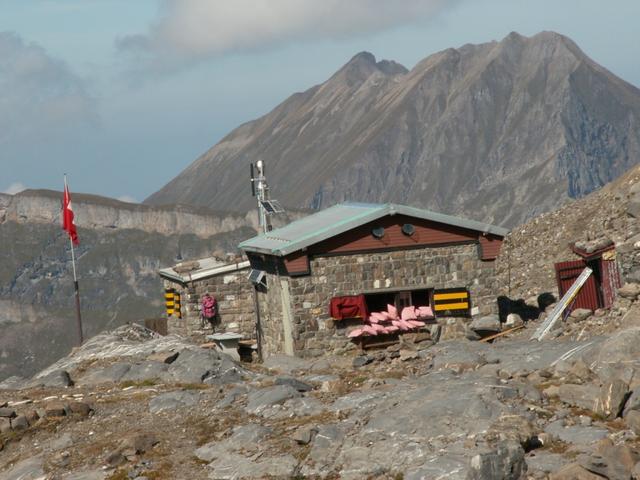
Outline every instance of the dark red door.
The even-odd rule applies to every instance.
[[[575,261],[571,261],[556,263],[555,266],[556,275],[560,296],[561,297],[568,291],[578,277],[587,266],[585,262],[580,259]],[[601,307],[595,276],[591,274],[576,296],[572,309],[583,308],[594,310]]]

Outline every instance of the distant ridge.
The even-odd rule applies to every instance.
[[[571,198],[581,197],[612,180],[640,161],[640,91],[588,58],[570,38],[548,31],[527,38],[514,32],[500,41],[443,50],[422,60],[410,71],[395,62],[379,61],[367,51],[356,55],[327,81],[288,98],[267,115],[238,127],[147,200],[147,204],[182,203],[243,212],[254,207],[247,185],[248,164],[259,159],[266,161],[273,195],[286,206],[321,208],[346,200],[403,203],[505,226],[514,226],[539,213],[553,209]]]

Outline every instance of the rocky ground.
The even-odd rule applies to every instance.
[[[640,169],[634,169],[613,184],[559,211],[544,215],[510,233],[499,261],[500,281],[511,300],[521,300],[529,316],[509,315],[503,324],[496,315],[473,320],[464,339],[438,342],[437,329],[404,336],[401,343],[365,355],[323,358],[314,362],[286,357],[271,357],[263,364],[238,364],[225,355],[178,336],[162,337],[134,324],[98,335],[30,380],[14,377],[0,383],[0,480],[316,478],[447,479],[640,479],[640,283]],[[573,242],[614,241],[625,283],[610,310],[574,310],[541,342],[529,340],[554,304],[539,312],[538,295],[555,290],[553,263],[574,258],[568,245]],[[489,344],[480,338],[514,328]]]
[[[491,343],[463,340],[434,343],[427,332],[407,337],[398,345],[357,357],[324,358],[313,362],[286,357],[271,357],[263,365],[238,364],[216,350],[204,349],[176,336],[162,337],[135,325],[99,335],[31,380],[12,378],[0,384],[0,479],[156,479],[317,478],[464,479],[621,479],[640,478],[640,381],[640,315],[628,315],[614,334],[579,340],[565,335],[541,342],[528,340],[538,321],[529,322],[526,328]]]
[[[640,267],[636,258],[640,253],[640,182],[640,167],[635,167],[619,178],[593,193],[552,212],[542,214],[525,224],[514,228],[506,238],[497,265],[503,293],[513,299],[521,298],[526,299],[544,292],[557,293],[554,263],[579,258],[571,250],[569,245],[578,242],[594,242],[608,240],[614,243],[619,254],[624,257],[618,264],[629,281],[640,281]]]

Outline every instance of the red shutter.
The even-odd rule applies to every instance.
[[[559,290],[560,298],[564,295],[582,272],[587,265],[584,261],[580,260],[571,261],[556,263],[555,266],[557,282]],[[583,308],[595,310],[601,306],[598,297],[598,293],[595,276],[591,274],[577,295],[572,309]]]

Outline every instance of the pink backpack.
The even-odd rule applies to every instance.
[[[201,311],[204,318],[208,319],[212,318],[216,316],[217,306],[217,302],[215,298],[210,296],[206,296],[202,298],[201,307]]]

